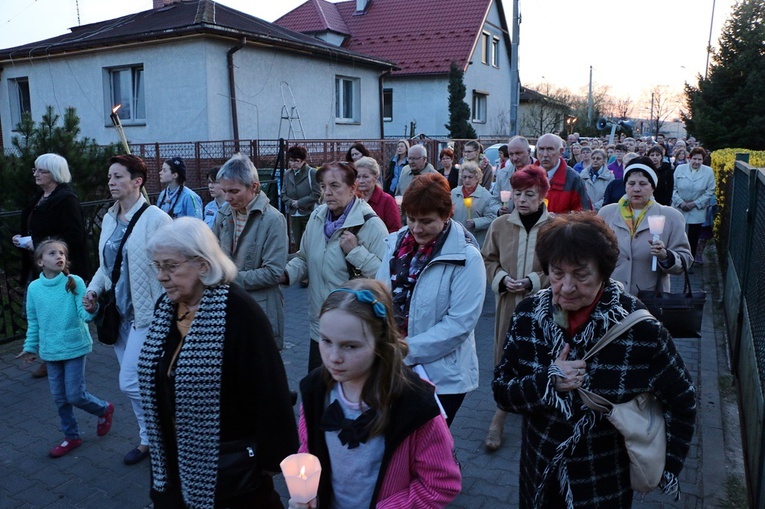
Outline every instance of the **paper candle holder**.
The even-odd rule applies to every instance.
[[[314,455],[306,453],[291,454],[281,462],[280,466],[285,478],[290,497],[295,501],[299,503],[305,504],[316,498],[322,469],[319,459]]]

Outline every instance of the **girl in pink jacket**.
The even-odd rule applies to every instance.
[[[299,425],[301,443],[300,452],[309,452],[319,457],[322,467],[318,496],[306,505],[290,500],[289,509],[322,508],[442,508],[447,506],[461,490],[461,474],[453,453],[453,440],[435,398],[433,386],[422,380],[402,363],[408,349],[396,326],[389,292],[381,282],[365,279],[356,279],[333,291],[322,306],[320,317],[320,350],[323,366],[312,371],[301,383],[302,402]]]

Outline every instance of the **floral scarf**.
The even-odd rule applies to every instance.
[[[390,260],[391,287],[396,321],[400,331],[404,336],[408,335],[409,308],[413,291],[420,274],[426,265],[440,252],[450,229],[451,221],[447,221],[443,230],[431,241],[423,246],[419,245],[410,231],[406,232],[400,241],[394,255]]]
[[[654,199],[650,199],[636,218],[634,215],[633,210],[625,194],[618,202],[620,213],[631,234],[634,238],[638,227],[646,215],[647,211],[654,203]]]

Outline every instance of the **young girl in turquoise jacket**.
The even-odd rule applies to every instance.
[[[97,435],[104,436],[110,430],[114,408],[113,404],[95,397],[86,390],[84,373],[86,354],[92,350],[92,340],[86,323],[95,317],[83,309],[82,300],[85,293],[85,285],[80,276],[68,274],[68,248],[62,240],[49,240],[42,241],[35,251],[34,259],[41,271],[40,277],[29,285],[27,296],[28,329],[21,357],[27,362],[31,362],[38,356],[48,363],[48,376],[51,392],[61,420],[61,431],[66,435],[62,443],[50,450],[49,455],[53,458],[61,457],[82,444],[73,406],[98,416]]]

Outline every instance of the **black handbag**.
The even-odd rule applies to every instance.
[[[260,487],[262,473],[257,460],[255,440],[251,439],[242,439],[221,442],[218,466],[218,474],[215,493],[215,501],[223,501],[256,492]]]
[[[109,345],[113,345],[118,341],[121,318],[119,311],[116,304],[115,287],[120,276],[123,255],[122,254],[125,244],[137,221],[144,211],[149,207],[149,203],[144,203],[140,209],[136,211],[129,223],[118,249],[111,275],[111,288],[103,292],[99,299],[99,306],[95,321],[97,329],[98,340],[103,344]]]
[[[685,279],[684,289],[682,293],[660,292],[661,287],[660,283],[661,273],[657,275],[657,284],[654,291],[642,290],[638,292],[637,298],[644,303],[647,308],[668,330],[673,337],[691,337],[696,338],[700,337],[703,310],[706,299],[706,291],[692,292],[685,259],[681,258]]]

